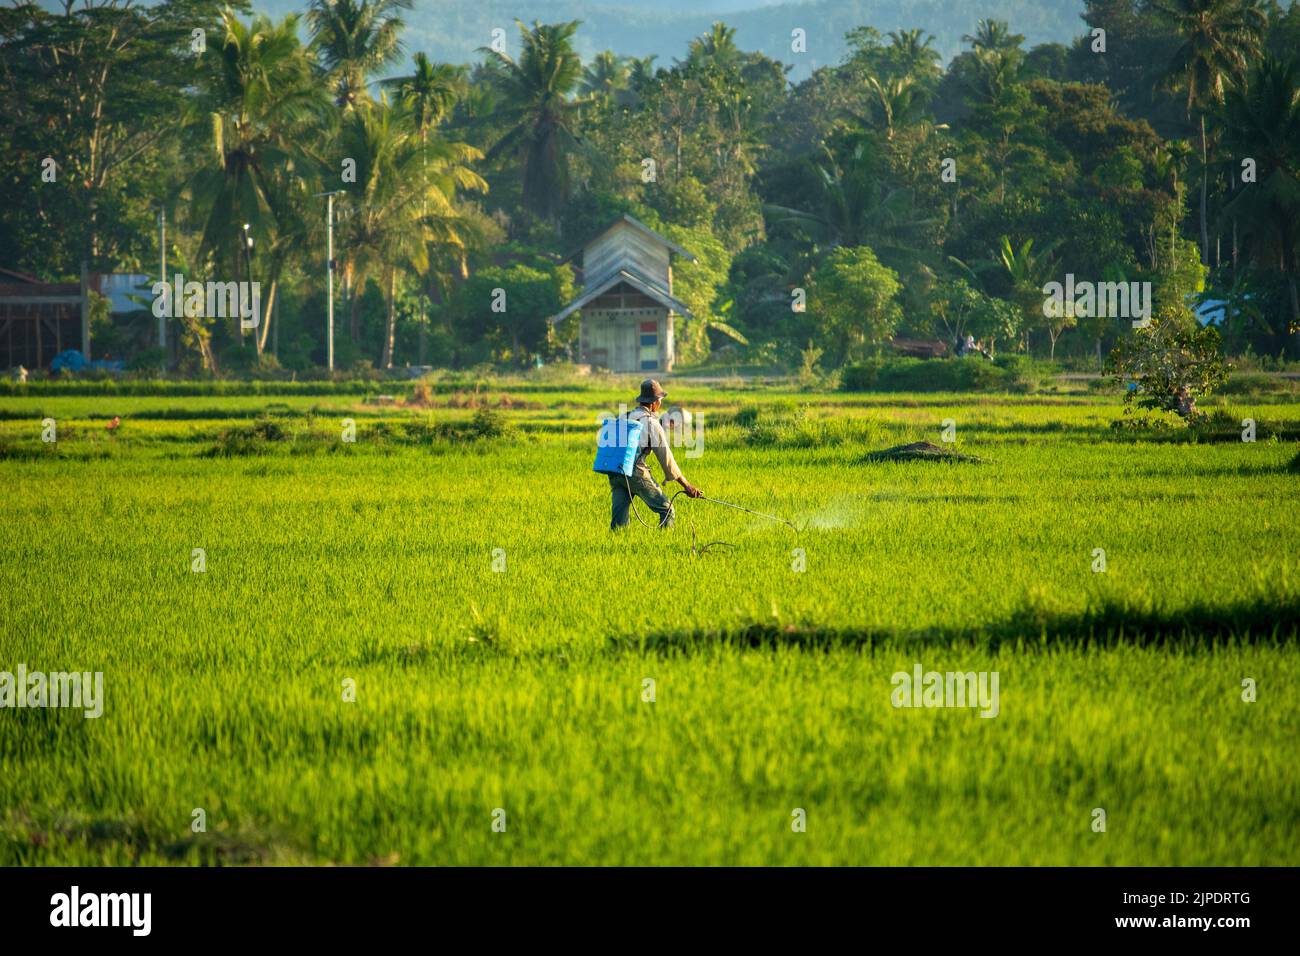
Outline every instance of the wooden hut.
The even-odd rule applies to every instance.
[[[672,255],[695,261],[693,254],[658,234],[630,215],[623,216],[590,241],[571,258],[581,257],[583,292],[548,321],[557,322],[581,309],[579,340],[579,362],[619,373],[671,372],[674,360],[673,324],[675,315],[692,317],[688,307],[672,294]]]

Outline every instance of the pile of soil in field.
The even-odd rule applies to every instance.
[[[924,441],[913,442],[913,443],[895,446],[884,450],[873,452],[865,456],[864,461],[931,461],[987,463],[988,459],[967,455]]]

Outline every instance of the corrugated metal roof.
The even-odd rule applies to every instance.
[[[678,255],[692,262],[696,261],[696,257],[687,250],[658,233],[631,215],[625,213],[596,235],[587,241],[581,248],[575,249],[560,261],[567,262],[580,255],[600,238],[620,225],[625,223],[632,226]]]
[[[693,317],[688,307],[671,294],[671,271],[670,256],[674,253],[693,262],[697,259],[686,250],[657,233],[630,215],[625,214],[582,247],[585,292],[547,320],[553,322],[562,319],[619,283],[624,282],[668,308],[687,317]]]
[[[622,269],[608,277],[600,283],[590,287],[558,313],[547,318],[549,322],[558,322],[622,281],[675,312],[693,319],[693,314],[687,305],[646,278],[626,269]]]

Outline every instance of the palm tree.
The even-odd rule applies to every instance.
[[[936,38],[920,28],[910,30],[892,31],[887,34],[891,42],[889,49],[895,69],[900,77],[907,77],[922,83],[927,83],[937,78],[939,74],[938,63],[942,56],[931,46]]]
[[[631,58],[628,62],[628,88],[638,96],[643,96],[655,80],[655,70],[652,62],[658,57],[652,54],[641,58]]]
[[[466,164],[483,157],[474,147],[429,136],[423,144],[397,121],[384,101],[371,109],[352,111],[344,121],[339,140],[339,150],[357,162],[357,182],[348,192],[350,212],[341,247],[348,250],[344,274],[360,288],[369,277],[380,281],[386,301],[386,327],[381,362],[384,367],[392,367],[396,320],[395,302],[398,270],[407,266],[421,273],[431,268],[431,251],[462,256],[466,241],[465,219],[453,203],[458,189],[487,190],[486,182]],[[358,331],[360,294],[351,301],[354,338]]]
[[[1050,342],[1050,357],[1054,358],[1055,345],[1065,329],[1075,324],[1073,303],[1066,303],[1060,314],[1046,315],[1042,307],[1044,285],[1050,281],[1056,269],[1056,263],[1052,255],[1055,243],[1038,252],[1034,252],[1034,240],[1028,238],[1017,249],[1008,236],[1002,235],[996,255],[986,265],[1000,266],[1011,287],[1011,298],[1021,309],[1026,319],[1026,329],[1038,324],[1046,329]]]
[[[1230,156],[1255,158],[1260,178],[1256,183],[1240,184],[1225,209],[1243,222],[1246,241],[1251,244],[1253,261],[1260,267],[1283,275],[1287,290],[1291,329],[1300,330],[1300,296],[1297,289],[1297,273],[1300,269],[1300,82],[1300,62],[1265,56],[1241,86],[1227,90],[1221,112],[1224,142]]]
[[[706,33],[691,41],[688,50],[687,63],[694,65],[703,65],[709,62],[723,69],[736,65],[740,61],[742,55],[734,40],[736,30],[716,21]]]
[[[418,134],[422,148],[421,173],[427,188],[428,178],[428,139],[430,131],[449,117],[457,105],[468,94],[468,80],[466,67],[431,62],[425,53],[417,52],[413,59],[415,71],[412,75],[384,80],[380,85],[394,91],[407,119]],[[427,316],[422,316],[419,332],[419,350],[422,362],[427,340]],[[431,270],[426,275],[425,293],[431,297],[438,287],[434,274]],[[467,271],[463,250],[456,250],[457,270],[464,275]],[[427,214],[427,201],[422,201],[422,213]]]
[[[921,118],[924,112],[925,94],[909,76],[883,81],[873,76],[867,76],[867,83],[873,109],[878,114],[879,124],[885,131],[887,141],[893,141],[896,128],[906,127]]]
[[[1206,115],[1213,105],[1222,102],[1226,81],[1243,73],[1251,55],[1258,50],[1260,34],[1267,25],[1267,19],[1254,0],[1152,0],[1152,6],[1174,29],[1183,40],[1168,66],[1166,83],[1187,89],[1186,109],[1189,119],[1194,109],[1199,115],[1201,159],[1200,231],[1202,264],[1209,264],[1207,200],[1209,166]]]
[[[199,258],[223,261],[234,275],[255,254],[246,250],[246,238],[254,238],[254,249],[270,252],[271,306],[291,227],[290,198],[304,194],[311,163],[300,147],[322,100],[313,79],[311,59],[297,37],[298,17],[291,15],[277,25],[261,15],[245,26],[229,8],[222,15],[225,39],[210,60],[203,102],[211,109],[206,118],[211,138],[212,160],[198,168],[187,185],[195,214],[202,223]],[[260,352],[272,316],[268,309],[257,345]],[[202,120],[195,118],[190,127],[196,134]]]
[[[619,94],[627,89],[629,78],[629,67],[626,59],[615,55],[612,51],[606,50],[596,55],[591,63],[583,72],[580,89],[606,105],[617,100]]]
[[[581,63],[571,44],[578,22],[545,25],[537,23],[530,29],[516,19],[522,36],[522,50],[517,61],[503,52],[482,48],[498,68],[497,81],[501,91],[500,105],[496,114],[509,128],[487,153],[489,159],[512,154],[522,159],[522,196],[526,208],[543,218],[555,222],[569,195],[568,150],[579,142],[577,123],[581,112],[593,102],[589,99],[569,99],[581,76]]]
[[[1014,48],[993,49],[981,47],[974,52],[974,68],[969,78],[968,84],[975,103],[979,105],[992,107],[1002,102],[1004,96],[1019,80],[1023,57],[1019,50]]]
[[[979,19],[975,34],[967,34],[962,37],[963,42],[971,44],[974,50],[1000,51],[1018,49],[1025,39],[1023,35],[1010,33],[1007,22],[990,19]]]
[[[349,109],[368,98],[367,81],[369,77],[401,56],[400,32],[405,26],[398,12],[411,9],[413,0],[311,0],[306,17],[312,44],[334,87],[336,105]]]
[[[405,110],[423,142],[429,130],[439,125],[450,116],[467,89],[466,67],[432,62],[424,52],[417,52],[413,58],[414,71],[413,75],[382,80],[380,85],[395,94],[396,100]]]

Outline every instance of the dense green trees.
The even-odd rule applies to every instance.
[[[1213,105],[1222,102],[1227,84],[1243,74],[1247,63],[1258,49],[1267,18],[1254,0],[1152,0],[1151,6],[1171,23],[1183,42],[1176,48],[1166,80],[1173,86],[1185,90],[1187,113],[1197,112],[1199,125],[1202,169],[1200,203],[1200,228],[1202,263],[1210,262],[1207,214],[1208,169],[1209,165],[1206,114]]]
[[[966,48],[944,67],[926,31],[852,29],[845,58],[792,85],[788,65],[738,45],[736,30],[718,22],[667,65],[606,50],[584,63],[576,51],[580,23],[520,25],[514,43],[483,48],[478,64],[439,64],[420,51],[400,67],[409,0],[309,0],[302,20],[249,18],[246,5],[165,0],[145,9],[93,0],[85,8],[0,10],[0,97],[7,117],[0,154],[0,263],[56,279],[76,276],[83,259],[95,270],[152,271],[157,261],[157,213],[167,212],[169,260],[197,278],[261,280],[265,321],[249,341],[234,322],[194,324],[180,364],[211,369],[324,362],[325,192],[333,193],[340,365],[491,361],[513,365],[568,355],[574,324],[549,329],[544,320],[573,290],[566,254],[621,212],[631,212],[697,254],[675,268],[676,291],[696,315],[677,324],[679,359],[694,364],[725,346],[728,361],[786,362],[811,345],[828,366],[886,348],[891,337],[977,338],[987,347],[1093,362],[1132,335],[1130,316],[1044,309],[1046,282],[1150,283],[1154,313],[1168,326],[1191,327],[1198,296],[1225,301],[1227,343],[1274,355],[1297,347],[1300,197],[1300,11],[1246,0],[1086,0],[1085,25],[1107,31],[1104,54],[1091,37],[1028,49],[1013,25],[989,17],[969,25]],[[153,344],[145,324],[119,337],[139,349]],[[497,289],[513,304],[503,313],[492,308]]]
[[[809,324],[817,342],[824,343],[830,351],[827,357],[833,362],[840,363],[864,357],[867,350],[891,337],[903,317],[896,298],[901,288],[896,273],[881,264],[869,247],[837,248],[812,273],[809,294],[811,304]]]

